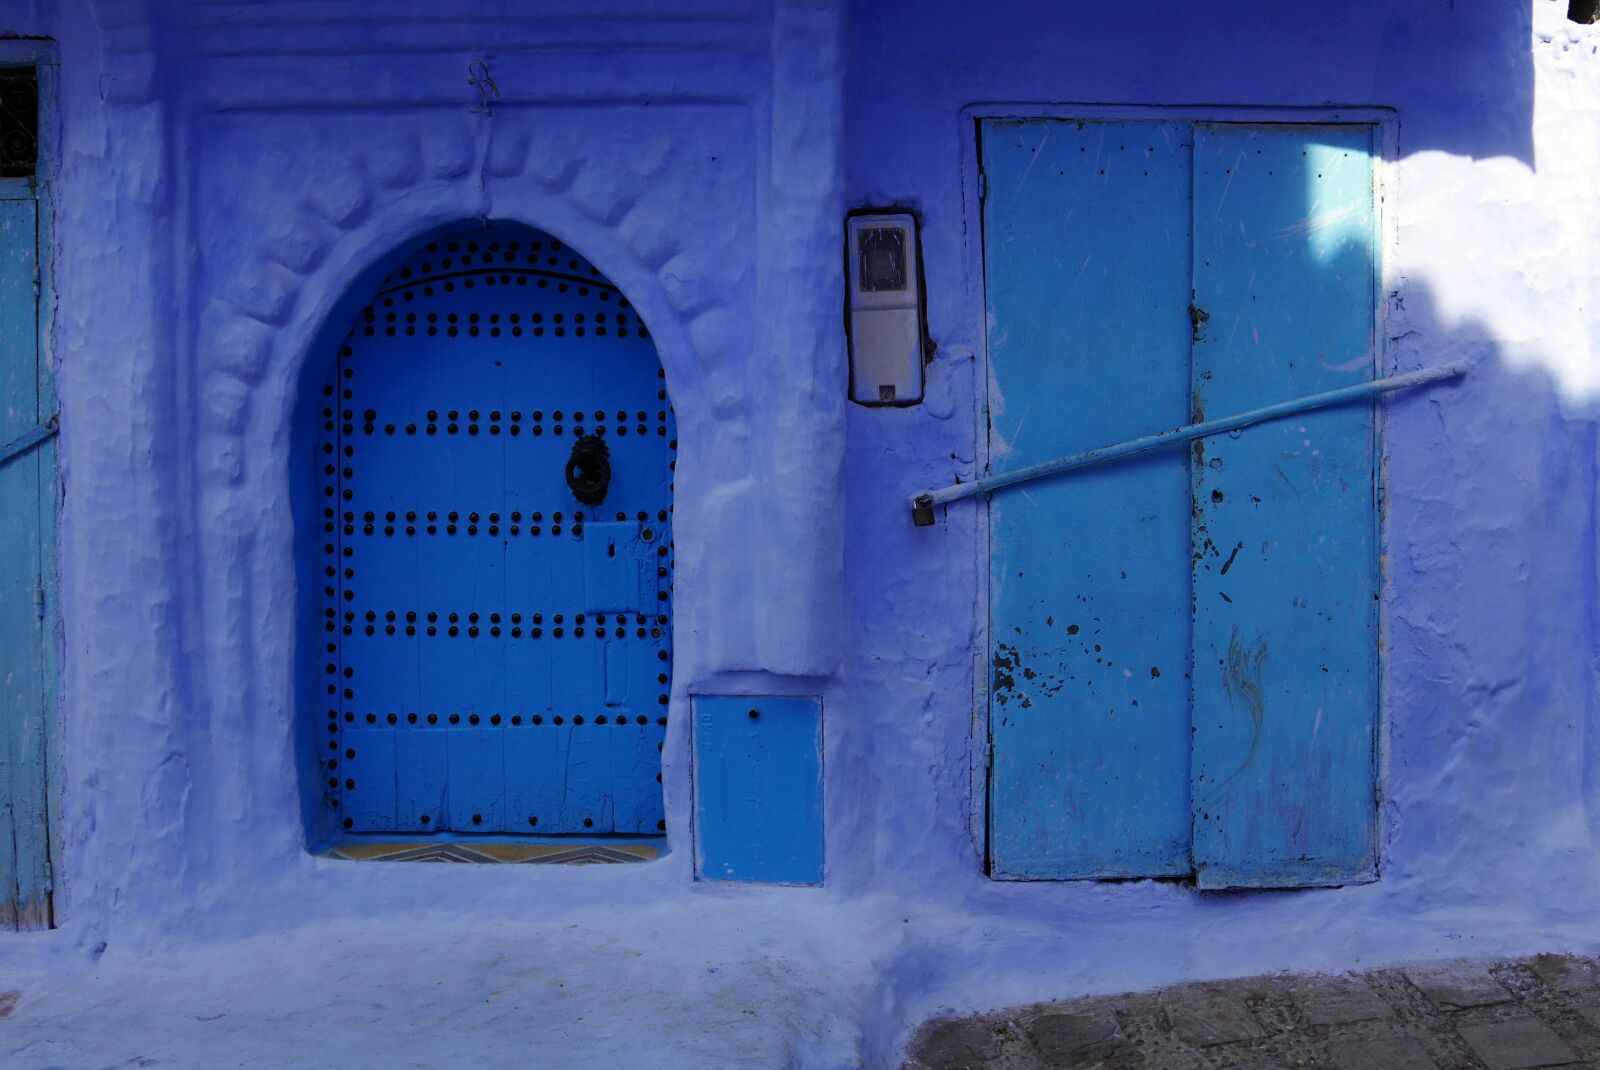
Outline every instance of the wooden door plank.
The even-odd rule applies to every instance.
[[[564,792],[564,748],[568,733],[549,723],[549,717],[540,714],[540,723],[519,726],[504,736],[504,762],[507,830],[532,834],[559,832]]]
[[[1203,887],[1320,885],[1367,879],[1374,875],[1377,592],[1373,407],[1360,402],[1200,440],[1192,449],[1194,628],[1193,827],[1197,879]],[[1372,378],[1376,256],[1371,127],[1201,125],[1195,132],[1194,273],[1198,319],[1194,349],[1195,418],[1215,417]]]
[[[429,832],[448,827],[447,805],[449,778],[446,728],[429,726],[397,731],[395,738],[396,794],[396,822],[398,830]]]
[[[53,508],[53,497],[41,496],[41,487],[54,479],[43,467],[54,453],[35,449],[0,468],[0,598],[0,807],[0,926],[35,928],[49,925],[49,854],[47,826],[46,702],[51,689],[46,673],[43,620],[45,511]],[[33,200],[0,200],[0,440],[11,440],[43,420],[37,298],[37,205]]]
[[[362,829],[387,832],[396,830],[397,788],[395,727],[382,726],[345,729],[342,735],[343,749],[333,775],[342,782],[343,816]]]
[[[1000,492],[991,501],[991,857],[994,876],[1033,879],[1174,875],[1189,871],[1188,687],[1189,625],[1187,470],[1176,450]],[[990,472],[999,472],[1187,422],[1189,413],[1190,133],[1187,124],[1004,119],[982,125],[984,245],[990,360]]]
[[[579,724],[581,714],[574,717],[563,727],[557,729],[564,787],[559,831],[592,835],[610,833],[614,825],[613,793],[609,777],[611,769],[610,737],[590,720]],[[586,674],[579,679],[592,685],[592,677]],[[576,649],[587,651],[590,647],[583,644]]]
[[[452,831],[469,833],[500,832],[506,830],[505,791],[505,735],[499,727],[488,727],[485,723],[475,728],[464,724],[447,729],[449,788],[447,794],[447,810]]]

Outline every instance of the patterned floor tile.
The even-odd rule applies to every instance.
[[[653,861],[663,854],[658,847],[638,843],[610,844],[592,842],[521,844],[516,843],[412,842],[342,842],[327,853],[331,857],[345,860],[362,861],[498,864],[624,864]]]

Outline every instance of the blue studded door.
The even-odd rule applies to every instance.
[[[586,260],[545,233],[518,227],[478,225],[427,244],[383,281],[344,342],[325,392],[320,456],[324,499],[326,748],[320,764],[329,806],[350,833],[659,834],[664,829],[660,774],[671,670],[672,496],[676,433],[662,369],[648,331],[624,296]]]

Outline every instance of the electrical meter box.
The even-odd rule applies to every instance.
[[[848,327],[851,361],[850,400],[866,405],[908,405],[920,402],[923,396],[923,323],[921,270],[915,218],[905,213],[854,214],[847,218],[849,312]]]

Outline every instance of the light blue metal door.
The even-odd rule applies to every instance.
[[[792,696],[702,696],[695,699],[694,770],[697,875],[702,879],[817,885],[824,879],[824,834],[821,702],[814,698]]]
[[[1370,875],[1374,790],[1376,529],[1371,404],[1361,404],[1304,416],[997,492],[991,500],[990,858],[995,876],[1031,879],[1197,875],[1202,886],[1315,884]],[[1372,377],[1375,261],[1370,128],[1032,120],[982,123],[984,253],[990,338],[989,453],[992,474]]]
[[[56,403],[38,327],[39,269],[38,204],[32,179],[0,178],[0,928],[38,928],[52,925],[49,752],[57,674],[54,559],[57,474],[52,430]]]
[[[1182,452],[1170,452],[996,494],[991,505],[991,727],[994,749],[990,852],[996,874],[1041,878],[1179,875],[1190,871],[1187,781],[1189,590],[1183,572],[1188,550],[1188,476]],[[1191,130],[1174,124],[1029,122],[987,122],[983,128],[985,251],[990,323],[989,469],[1004,471],[1189,421]]]
[[[384,281],[338,355],[336,378],[326,389],[321,453],[325,515],[328,752],[323,760],[329,802],[349,832],[657,835],[664,829],[659,770],[670,682],[671,512],[676,433],[663,373],[647,328],[619,290],[578,254],[547,234],[521,227],[475,227],[428,244]]]
[[[1197,441],[1193,446],[1194,680],[1193,743],[1194,857],[1200,886],[1281,886],[1336,883],[1373,874],[1377,673],[1377,566],[1373,403],[1367,400]],[[1369,380],[1374,375],[1376,239],[1370,126],[1263,127],[1200,125],[1195,129],[1195,301],[1207,314],[1193,345],[1195,404],[1211,417]]]

